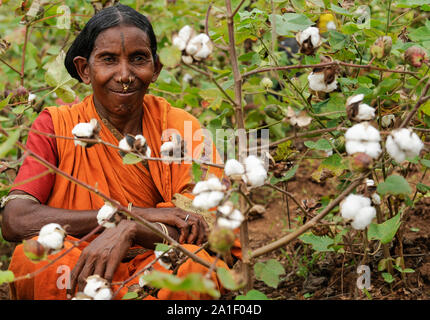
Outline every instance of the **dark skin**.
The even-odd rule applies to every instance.
[[[83,57],[75,57],[74,62],[79,75],[85,84],[91,84],[94,92],[94,103],[98,113],[107,119],[123,134],[142,134],[141,121],[143,115],[142,102],[150,83],[156,81],[162,67],[159,61],[155,61],[151,53],[149,40],[144,30],[131,26],[117,26],[103,31],[98,35],[92,52],[88,60]],[[113,274],[131,246],[138,245],[153,250],[155,243],[162,242],[161,238],[139,223],[132,220],[122,220],[115,228],[105,229],[83,251],[71,274],[71,288],[67,293],[72,294],[77,290],[82,291],[86,283],[86,277],[96,274],[112,282]],[[17,242],[36,236],[41,228],[48,223],[54,222],[67,227],[67,234],[81,239],[98,225],[95,210],[80,211],[54,208],[25,199],[15,199],[8,202],[3,212],[2,233],[5,240]],[[207,240],[208,225],[200,215],[186,212],[178,208],[143,208],[133,207],[132,212],[151,222],[160,222],[166,225],[170,236],[181,243],[193,243],[200,245]],[[126,83],[130,82],[127,93],[123,93],[122,82]],[[15,190],[10,194],[25,194],[25,192]],[[189,219],[184,220],[189,213]]]

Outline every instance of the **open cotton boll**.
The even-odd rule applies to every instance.
[[[375,109],[366,104],[363,103],[359,105],[358,114],[356,115],[356,119],[362,121],[367,120],[371,120],[375,118]]]
[[[182,55],[182,61],[186,64],[192,64],[193,62],[193,57],[189,55]]]
[[[222,201],[224,197],[224,193],[219,191],[211,191],[208,197],[208,202],[206,206],[206,209],[209,209],[216,206]]]
[[[96,300],[111,300],[112,298],[112,292],[110,288],[101,288],[96,294],[93,299]]]
[[[227,218],[221,217],[219,217],[216,222],[218,227],[221,228],[234,229],[239,228],[242,222],[235,220],[231,220]]]
[[[377,205],[381,205],[381,199],[379,195],[379,193],[378,195],[375,191],[371,196],[372,202]]]
[[[155,250],[154,253],[156,257],[158,263],[166,269],[169,270],[172,266],[173,265],[162,260],[164,259],[159,257],[162,255],[163,255],[164,251],[159,251]],[[169,249],[168,252],[163,256],[167,256],[169,252],[173,251],[171,250],[173,249]]]
[[[94,127],[93,124],[89,123],[78,123],[72,130],[72,134],[77,137],[82,138],[90,138],[93,134]]]
[[[186,47],[186,41],[179,36],[174,36],[173,39],[172,44],[176,47],[181,51],[185,49]]]
[[[29,93],[28,98],[29,103],[30,102],[34,101],[37,97],[35,94],[31,93]]]
[[[378,142],[381,140],[379,131],[368,123],[369,122],[363,122],[361,123],[355,124],[355,125],[348,129],[346,133],[345,134],[345,138],[346,140],[365,141],[371,141]]]
[[[228,176],[238,175],[242,175],[245,171],[244,167],[240,162],[235,159],[228,159],[224,167],[224,173]]]
[[[362,102],[364,98],[364,94],[358,94],[349,97],[346,102],[346,106],[352,105],[353,104],[360,103]]]
[[[214,191],[224,191],[225,189],[225,188],[217,177],[211,177],[213,178],[209,178],[206,182],[209,189],[209,190]]]
[[[100,290],[105,289],[105,288],[109,289],[109,283],[98,275],[91,275],[93,276],[89,276],[86,280],[86,285],[83,292],[84,294],[93,298],[95,298]],[[106,292],[104,292],[98,297],[101,297],[106,296]]]
[[[359,211],[361,209],[365,207],[367,207],[371,205],[371,200],[368,198],[361,195],[349,194],[340,204],[340,210],[341,214],[344,219],[353,219]]]
[[[208,186],[207,181],[198,181],[191,192],[195,195],[197,195],[203,192],[210,191],[209,184]]]
[[[395,119],[395,116],[392,114],[387,114],[389,115],[384,115],[381,119],[381,123],[382,127],[386,128],[390,126],[394,123]]]
[[[127,141],[127,140],[124,136],[124,138],[120,140],[118,146],[121,150],[126,151],[131,151],[132,149],[132,148]]]
[[[196,208],[204,209],[206,210],[212,207],[208,207],[209,199],[209,197],[211,193],[210,191],[206,191],[204,192],[200,192],[193,200],[192,205]]]
[[[66,233],[64,229],[58,224],[54,223],[50,223],[42,227],[39,234],[37,241],[41,244],[46,248],[55,251],[53,253],[62,249],[64,244],[64,240]]]
[[[334,21],[331,21],[327,22],[326,26],[327,30],[335,30],[337,29],[336,25]]]
[[[309,87],[311,90],[319,92],[319,91],[324,92],[330,92],[336,90],[337,86],[337,76],[335,76],[335,80],[328,84],[325,83],[325,78],[324,73],[320,72],[314,73],[316,72],[311,72],[308,76]]]
[[[163,143],[161,147],[160,148],[160,153],[163,155],[167,156],[171,154],[175,148],[176,144],[172,141],[168,141],[168,142]]]
[[[194,32],[194,29],[188,25],[184,25],[186,26],[182,27],[178,33],[178,35],[185,43],[189,41]]]
[[[304,41],[306,41],[309,37],[311,38],[311,42],[313,46],[313,47],[317,47],[321,45],[321,38],[319,33],[319,29],[316,27],[308,27],[299,33],[297,39],[300,45],[302,45]]]
[[[106,228],[110,228],[115,227],[115,223],[108,221],[113,218],[114,214],[117,212],[117,208],[116,208],[109,203],[107,201],[99,210],[97,216],[97,218],[98,224]]]
[[[205,44],[203,44],[201,48],[193,55],[194,58],[199,61],[207,58],[212,52],[212,48],[209,46]]]
[[[246,171],[249,171],[255,168],[261,167],[265,168],[263,166],[264,164],[262,160],[256,156],[254,155],[249,155],[244,161],[244,163]]]
[[[351,223],[351,225],[354,229],[358,230],[362,230],[366,228],[376,216],[376,210],[374,207],[368,206],[367,207],[361,208],[356,215]]]
[[[258,187],[259,186],[264,185],[265,181],[267,178],[267,173],[264,167],[256,167],[246,172],[247,183],[254,187]]]
[[[229,202],[228,202],[221,206],[218,206],[217,210],[222,214],[225,216],[229,216],[233,211],[233,205]]]
[[[379,156],[382,152],[381,146],[380,146],[379,142],[364,142],[365,151],[364,152],[372,158],[375,159],[379,157]]]
[[[386,149],[389,154],[396,162],[401,163],[407,158],[412,158],[420,154],[421,150],[424,145],[420,138],[410,129],[403,128],[395,130],[387,137],[386,144]]]

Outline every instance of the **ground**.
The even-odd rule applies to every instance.
[[[368,296],[356,287],[357,280],[356,265],[349,263],[353,260],[360,261],[363,255],[359,252],[344,254],[327,253],[312,260],[312,253],[308,246],[304,246],[300,240],[295,240],[286,247],[259,257],[257,261],[263,261],[274,258],[281,262],[285,269],[285,274],[281,276],[281,281],[277,288],[270,287],[261,281],[254,279],[254,288],[264,292],[269,298],[278,300],[299,299],[316,299],[320,300],[337,299],[400,299],[404,300],[413,299],[430,299],[430,198],[423,198],[415,207],[407,210],[405,215],[406,219],[402,226],[404,235],[402,240],[406,267],[414,269],[414,273],[407,274],[405,282],[398,275],[391,285],[385,282],[377,268],[378,261],[382,259],[382,251],[376,247],[372,247],[370,259],[368,263],[371,270],[371,286]],[[266,206],[266,212],[261,216],[254,216],[249,224],[250,244],[252,249],[258,248],[288,233],[289,221],[293,228],[297,222],[296,206],[293,201],[289,200],[290,216],[289,220],[286,202],[269,188],[264,188],[252,195],[253,201]],[[295,179],[288,183],[288,190],[298,199],[317,200],[327,194],[327,189],[335,190],[334,179],[328,179],[322,183],[317,183],[309,179],[312,169],[311,165],[308,169],[298,170]],[[0,256],[3,263],[1,269],[6,269],[14,245],[0,243]],[[9,299],[8,286],[5,284],[0,287],[0,300]],[[394,258],[398,255],[393,246],[390,253]],[[234,298],[234,294],[230,293],[221,298],[230,299]]]

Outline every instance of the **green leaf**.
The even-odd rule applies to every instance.
[[[169,250],[171,247],[169,245],[160,243],[157,243],[155,250],[156,251],[160,251],[164,252]]]
[[[426,184],[418,183],[416,186],[417,190],[422,193],[424,194],[430,191],[430,186],[424,185]]]
[[[399,0],[396,2],[396,6],[400,8],[414,8],[419,6],[426,5],[430,4],[430,0]]]
[[[422,165],[428,168],[430,168],[430,160],[425,159],[421,159],[420,161]]]
[[[299,164],[296,164],[295,166],[290,169],[280,178],[272,177],[270,181],[271,184],[274,185],[280,182],[284,182],[289,180],[293,178],[296,172],[299,167]]]
[[[266,262],[257,262],[254,266],[254,271],[257,279],[262,281],[270,287],[277,288],[278,284],[279,284],[280,280],[279,276],[285,273],[284,267],[275,259],[271,259]]]
[[[215,285],[210,279],[206,278],[203,274],[197,273],[191,273],[187,274],[187,276],[180,278],[174,275],[154,270],[148,274],[141,276],[147,282],[149,286],[156,288],[166,288],[172,291],[196,292],[205,293],[210,295],[215,298],[220,298],[220,293],[216,290]]]
[[[173,68],[177,66],[181,61],[181,52],[178,48],[174,46],[169,46],[171,47],[163,47],[160,51],[159,55],[161,63],[168,68]]]
[[[243,287],[244,283],[240,284],[239,284],[234,280],[233,276],[230,271],[224,268],[217,268],[217,275],[222,284],[226,289],[231,290],[237,290]]]
[[[14,281],[15,277],[12,271],[8,270],[4,271],[0,270],[0,285],[4,283],[8,283]]]
[[[9,102],[10,100],[13,95],[12,91],[6,98],[1,101],[0,102],[0,110],[4,108]]]
[[[20,130],[15,130],[10,133],[9,136],[6,141],[1,144],[0,147],[0,158],[3,158],[8,152],[14,148],[14,144],[19,140],[20,134]]]
[[[143,160],[139,157],[133,154],[129,153],[127,153],[123,158],[123,164],[126,164],[131,165],[136,164],[142,161]]]
[[[330,5],[330,10],[338,14],[348,16],[353,16],[353,14],[349,12],[349,11],[345,9],[340,7],[333,4]]]
[[[349,37],[346,35],[337,31],[333,30],[329,30],[329,41],[330,45],[333,50],[339,50],[348,47],[349,41]]]
[[[309,18],[302,14],[292,13],[287,13],[282,15],[275,15],[275,19],[276,33],[282,36],[291,35],[292,32],[296,32],[301,31],[314,24]],[[274,18],[270,14],[270,19],[271,23],[273,23],[272,19]]]
[[[298,238],[304,242],[304,243],[312,245],[313,250],[320,252],[334,251],[334,248],[330,247],[330,246],[334,244],[334,240],[331,238],[327,236],[318,236],[314,234],[311,232],[303,234]]]
[[[328,151],[332,149],[332,147],[329,142],[325,139],[320,139],[316,142],[312,141],[306,141],[305,140],[304,145],[311,149],[319,150],[324,151]]]
[[[393,195],[409,195],[412,191],[412,190],[408,182],[402,176],[394,175],[390,175],[384,182],[380,183],[377,187],[377,192],[382,195],[390,194]]]
[[[401,214],[400,211],[397,215],[381,224],[377,224],[371,223],[368,229],[368,238],[371,240],[380,240],[382,244],[386,244],[391,242],[395,235],[401,223],[400,218]]]
[[[246,295],[239,295],[234,299],[237,300],[269,300],[265,294],[257,290],[253,289],[249,291],[248,292]]]
[[[135,292],[127,292],[122,298],[122,300],[129,300],[136,299],[138,296],[139,295]]]
[[[382,274],[383,279],[384,277],[385,282],[389,283],[389,284],[393,282],[395,280],[391,274],[386,272],[385,272],[383,273]]]

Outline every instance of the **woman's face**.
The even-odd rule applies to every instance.
[[[82,78],[83,82],[87,84],[91,83],[94,94],[94,102],[96,107],[104,108],[108,113],[120,116],[118,117],[132,114],[142,106],[144,96],[147,91],[149,85],[156,80],[161,70],[161,64],[154,62],[151,51],[149,38],[143,30],[133,26],[118,26],[107,29],[100,33],[96,39],[93,50],[88,60],[82,57],[76,57],[74,61],[79,74]],[[127,90],[125,92],[123,83],[127,83],[131,80]]]

